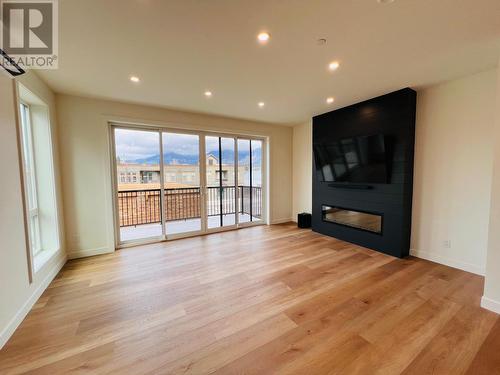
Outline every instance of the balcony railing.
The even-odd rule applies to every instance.
[[[213,216],[241,213],[256,218],[262,218],[262,187],[238,186],[239,197],[237,203],[235,198],[236,192],[236,187],[207,187],[207,216]],[[156,189],[146,190],[118,191],[119,227],[134,226],[161,222],[161,189]],[[164,189],[164,198],[163,205],[165,212],[165,221],[171,221],[201,218],[201,188],[176,188],[174,189]]]

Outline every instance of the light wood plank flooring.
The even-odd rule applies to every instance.
[[[68,262],[0,353],[0,374],[7,374],[281,374],[500,374],[500,321],[497,315],[478,307],[484,280],[475,275],[415,258],[400,260],[306,230],[298,230],[293,224],[264,226],[194,238],[121,250],[113,254]]]

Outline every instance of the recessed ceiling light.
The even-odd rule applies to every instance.
[[[336,100],[332,97],[328,97],[326,100],[327,104],[331,104]]]
[[[268,42],[270,38],[270,34],[267,32],[262,32],[258,34],[257,38],[260,43],[264,44]]]
[[[259,102],[258,105],[261,109],[262,108],[265,106],[265,103],[263,102]]]
[[[330,71],[334,71],[338,69],[340,65],[338,61],[335,61],[331,62],[328,66],[328,67]]]
[[[131,76],[130,79],[131,82],[138,83],[140,82],[140,78],[136,76]]]
[[[388,4],[393,2],[396,0],[377,0],[378,3],[383,4]]]
[[[212,97],[213,93],[211,91],[207,90],[208,91],[205,91],[204,95],[207,97]]]

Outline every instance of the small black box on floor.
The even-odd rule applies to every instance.
[[[311,214],[307,213],[299,213],[297,220],[299,229],[300,228],[310,228],[311,226],[312,217]]]

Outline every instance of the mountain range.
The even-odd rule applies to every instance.
[[[194,165],[198,163],[198,154],[180,154],[173,152],[167,152],[163,154],[164,165],[166,164]],[[148,157],[125,161],[129,163],[152,165],[159,164],[161,155],[157,154]],[[223,164],[229,164],[234,162],[234,150],[223,150],[222,155],[223,156],[222,160]],[[238,153],[239,160],[243,163],[248,163],[249,157],[249,152],[240,150]],[[253,150],[253,161],[258,163],[261,162],[261,148]],[[211,151],[206,154],[211,154],[217,157],[219,151]]]

